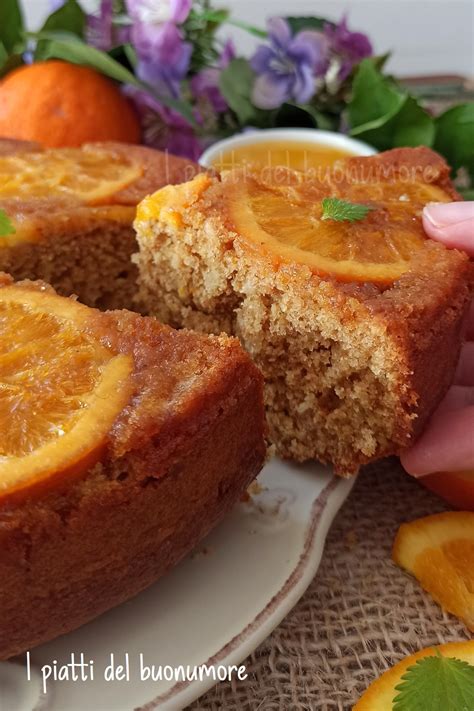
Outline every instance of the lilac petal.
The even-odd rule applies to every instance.
[[[253,56],[250,61],[250,65],[253,70],[258,74],[263,73],[270,70],[270,62],[273,60],[278,60],[278,57],[274,50],[269,47],[264,45],[260,45]]]
[[[49,7],[51,12],[54,12],[64,5],[65,1],[66,0],[49,0]]]
[[[315,92],[315,78],[312,70],[309,65],[303,65],[298,68],[292,89],[293,97],[297,103],[304,104],[310,101]]]
[[[365,34],[357,32],[352,32],[347,44],[347,50],[355,57],[359,59],[372,55],[373,51],[372,45],[369,39]]]
[[[299,63],[304,62],[314,67],[321,63],[328,50],[328,44],[324,37],[321,33],[315,31],[307,30],[298,33],[291,41],[288,48],[288,54],[295,59]]]
[[[324,30],[324,34],[330,43],[332,50],[336,53],[349,56],[356,60],[372,55],[373,49],[369,38],[363,33],[350,31],[347,24],[347,16],[343,17],[337,26],[325,25]]]
[[[132,41],[141,60],[160,63],[168,70],[175,74],[184,76],[188,69],[192,48],[190,44],[183,42],[179,29],[172,23],[167,23],[160,25],[152,25],[136,22],[132,29]]]
[[[113,5],[112,0],[101,0],[99,15],[88,15],[86,25],[86,38],[89,44],[104,51],[110,50],[114,43],[113,32]]]
[[[180,24],[184,22],[187,18],[191,9],[192,5],[192,0],[171,0],[170,5],[171,15],[171,19],[176,23]]]
[[[231,61],[236,58],[236,50],[233,41],[230,39],[225,42],[225,43],[220,56],[218,64],[220,69],[226,68]]]
[[[271,109],[279,107],[285,101],[290,98],[291,80],[291,76],[280,76],[270,73],[264,73],[257,77],[252,92],[252,101],[258,108],[267,109]]]
[[[130,17],[135,20],[139,20],[139,13],[143,3],[142,0],[125,0],[126,10]]]
[[[267,26],[269,37],[272,43],[281,50],[285,50],[292,37],[291,30],[288,23],[284,18],[278,17],[272,17],[267,20]]]
[[[191,90],[194,96],[198,100],[203,97],[207,100],[216,113],[221,113],[227,109],[227,104],[219,89],[219,83],[220,71],[216,68],[206,68],[194,76],[190,81]]]

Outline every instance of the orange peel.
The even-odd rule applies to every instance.
[[[73,300],[64,299],[50,292],[9,286],[0,289],[0,429],[2,433],[0,444],[0,502],[39,486],[45,486],[61,477],[67,477],[85,472],[99,460],[106,446],[108,434],[115,420],[130,399],[133,360],[130,356],[117,353],[102,343],[93,331],[95,313]]]

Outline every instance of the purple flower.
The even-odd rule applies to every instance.
[[[141,117],[144,141],[148,145],[160,150],[166,150],[176,155],[187,157],[193,160],[197,161],[202,152],[203,148],[196,136],[193,127],[178,113],[162,105],[146,92],[129,87],[127,92],[133,100]]]
[[[219,86],[219,80],[221,72],[235,57],[235,49],[233,43],[229,39],[224,46],[221,54],[219,58],[217,67],[207,67],[196,74],[191,80],[190,84],[192,93],[196,100],[201,101],[203,100],[207,102],[215,113],[223,113],[228,107],[227,103],[222,95]]]
[[[192,45],[184,41],[183,34],[177,24],[182,22],[187,18],[192,4],[192,0],[127,0],[127,9],[134,23],[131,30],[131,39],[137,53],[139,61],[137,69],[137,76],[143,81],[151,85],[158,91],[166,91],[175,97],[179,95],[180,83],[187,73],[192,52]]]
[[[138,78],[152,86],[158,91],[165,90],[172,95],[178,97],[180,89],[180,83],[187,73],[192,52],[192,44],[183,41],[181,32],[172,22],[168,22],[160,26],[135,24],[132,30],[132,39],[138,54],[139,60],[136,73]]]
[[[365,34],[358,32],[353,32],[348,29],[346,16],[345,15],[337,26],[326,24],[324,28],[324,34],[328,41],[330,46],[331,52],[340,58],[339,80],[342,81],[349,75],[354,65],[361,61],[364,58],[372,55],[373,49],[370,40]]]
[[[105,51],[109,50],[113,45],[113,0],[101,0],[98,15],[91,14],[87,15],[86,30],[86,38],[87,42],[98,49]]]
[[[51,12],[54,12],[64,5],[65,1],[66,0],[49,0],[49,5]]]
[[[181,24],[187,19],[192,5],[192,0],[126,0],[126,4],[129,15],[136,22],[151,25],[161,25],[168,22],[172,22],[176,24]]]
[[[323,34],[312,30],[303,30],[293,36],[287,21],[282,18],[271,18],[267,23],[269,34],[270,46],[264,45],[259,46],[251,60],[251,66],[258,75],[254,85],[252,97],[254,104],[261,109],[275,109],[286,101],[293,100],[299,103],[307,103],[315,93],[315,78],[324,70],[326,63],[326,43]]]

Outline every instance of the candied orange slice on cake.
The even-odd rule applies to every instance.
[[[88,146],[86,149],[53,149],[34,152],[0,156],[0,199],[9,199],[48,198],[54,196],[73,199],[89,205],[105,204],[118,192],[124,189],[138,179],[142,173],[142,167],[136,163],[126,161],[122,155],[97,148],[93,150]]]
[[[462,619],[470,630],[474,632],[474,512],[457,511],[432,515],[401,526],[395,540],[393,550],[393,559],[400,566],[416,577],[424,589],[447,611]]]
[[[429,647],[407,657],[384,673],[369,686],[354,707],[352,711],[391,711],[394,707],[394,702],[398,695],[400,685],[404,680],[408,671],[413,669],[415,664],[424,658],[440,655],[444,658],[459,660],[473,666],[474,662],[474,641],[467,641],[463,642],[455,642]],[[439,711],[448,711],[448,709],[439,707]],[[414,708],[421,708],[415,702]],[[429,708],[434,710],[431,705]]]
[[[450,197],[438,186],[415,180],[358,181],[344,176],[344,172],[329,172],[319,181],[303,173],[282,168],[252,174],[237,170],[226,172],[222,177],[227,188],[225,200],[229,217],[235,231],[256,248],[272,256],[277,263],[286,262],[307,265],[314,273],[334,276],[340,281],[390,282],[398,278],[410,268],[411,262],[426,240],[420,219],[422,208],[430,201],[450,201]],[[328,197],[369,208],[365,217],[352,222],[327,219],[323,211],[323,202]]]
[[[118,415],[129,400],[131,392],[132,357],[115,352],[101,342],[94,330],[94,312],[74,301],[61,298],[47,291],[24,289],[19,286],[7,286],[0,289],[0,448],[0,501],[61,476],[80,474],[95,463],[103,453],[109,431]]]

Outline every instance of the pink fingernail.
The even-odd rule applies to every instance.
[[[467,202],[439,203],[431,203],[425,206],[423,213],[425,218],[436,228],[442,228],[459,223],[474,217],[474,202],[465,201]]]

